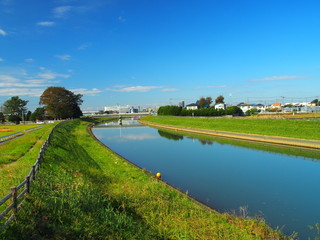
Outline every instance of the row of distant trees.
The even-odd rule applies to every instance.
[[[28,111],[27,107],[28,101],[22,99],[18,96],[14,96],[4,102],[1,108],[3,112],[0,112],[0,122],[8,121],[17,123],[21,121],[32,121],[50,119],[60,119],[77,118],[83,115],[80,106],[83,102],[81,94],[75,94],[71,91],[68,90],[63,87],[49,87],[41,94],[39,103],[40,105],[34,112]]]
[[[230,106],[225,109],[216,109],[213,107],[204,108],[200,108],[196,110],[188,110],[184,108],[178,106],[166,105],[168,106],[163,106],[158,109],[158,115],[162,115],[181,116],[216,116],[231,115],[235,115],[239,116],[244,115],[242,111],[239,107],[235,106]]]
[[[242,111],[239,107],[235,106],[230,106],[225,109],[215,109],[215,107],[209,105],[213,102],[211,97],[201,97],[197,102],[199,109],[195,110],[188,110],[185,108],[181,108],[183,107],[169,105],[160,107],[158,110],[158,115],[162,115],[183,116],[213,116],[234,115],[243,115]],[[224,97],[221,95],[215,99],[215,104],[224,103]]]
[[[197,102],[198,107],[201,108],[209,108],[211,103],[213,102],[212,99],[213,98],[209,96],[207,97],[201,97]],[[215,100],[215,104],[224,103],[224,97],[221,95],[219,95]]]

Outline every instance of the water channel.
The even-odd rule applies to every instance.
[[[319,152],[298,149],[243,141],[192,135],[166,131],[144,126],[133,120],[123,120],[123,125],[119,126],[117,122],[100,125],[94,128],[93,132],[100,141],[119,154],[133,163],[154,173],[161,172],[163,180],[207,205],[221,212],[234,212],[239,213],[239,208],[246,208],[249,216],[260,216],[266,219],[267,223],[274,228],[280,228],[283,233],[290,235],[294,232],[298,232],[300,240],[316,235],[316,230],[311,231],[308,226],[313,226],[320,221],[320,156]]]

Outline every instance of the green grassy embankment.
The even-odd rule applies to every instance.
[[[206,209],[195,203],[178,191],[167,186],[149,173],[132,165],[93,139],[86,130],[88,123],[77,121],[63,122],[55,131],[50,145],[45,155],[45,159],[36,181],[32,184],[32,191],[17,219],[0,237],[0,239],[245,239],[288,239],[268,227],[262,220],[239,217]]]
[[[288,137],[304,139],[320,140],[320,121],[312,120],[297,120],[275,119],[267,119],[245,118],[198,118],[157,116],[159,117],[149,116],[144,118],[141,120],[153,123],[193,128],[215,130],[233,132],[264,135],[273,136]]]
[[[0,163],[0,199],[6,195],[10,192],[10,187],[15,186],[21,183],[28,174],[30,170],[32,165],[36,162],[39,152],[43,144],[46,140],[51,130],[54,126],[54,124],[49,124],[42,127],[22,136],[0,144],[0,150],[1,154]]]

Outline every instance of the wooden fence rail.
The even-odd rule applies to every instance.
[[[36,180],[36,174],[39,170],[44,158],[43,157],[45,152],[48,147],[52,137],[52,135],[55,129],[60,123],[58,123],[51,131],[47,139],[40,149],[37,160],[33,166],[31,166],[31,169],[28,175],[19,185],[15,187],[11,187],[11,192],[6,196],[2,199],[0,199],[0,210],[2,205],[4,205],[7,201],[11,200],[11,204],[0,214],[0,232],[4,230],[10,223],[21,208],[23,203],[25,194],[30,193],[30,187],[32,181]]]

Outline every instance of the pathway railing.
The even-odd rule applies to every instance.
[[[32,165],[29,173],[26,177],[24,181],[22,181],[19,185],[15,187],[11,187],[10,193],[0,200],[0,210],[2,205],[11,200],[11,204],[0,214],[0,232],[4,230],[10,223],[21,208],[24,200],[25,195],[30,192],[31,182],[36,179],[36,174],[39,170],[43,161],[44,154],[50,143],[53,133],[55,129],[60,123],[58,123],[51,131],[47,139],[40,149],[37,160],[33,166]]]

